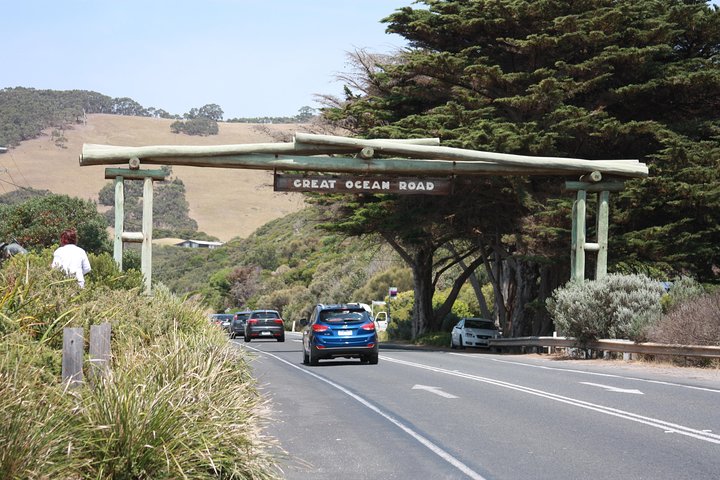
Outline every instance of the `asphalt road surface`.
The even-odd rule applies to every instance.
[[[358,360],[327,360],[314,367],[302,365],[300,334],[288,333],[284,343],[272,341],[234,342],[253,353],[252,366],[262,392],[270,399],[273,413],[265,432],[278,440],[283,450],[281,464],[286,479],[502,479],[572,479],[597,478],[640,479],[720,479],[720,371],[699,372],[694,369],[640,368],[616,362],[592,363],[555,360],[549,357],[490,354],[478,351],[434,351],[381,348],[379,365],[360,364]]]

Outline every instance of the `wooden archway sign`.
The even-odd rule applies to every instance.
[[[106,178],[114,178],[116,187],[116,225],[114,259],[122,266],[122,241],[143,241],[142,266],[148,294],[151,284],[152,194],[152,180],[161,179],[157,170],[139,170],[140,163],[205,167],[361,174],[365,175],[382,174],[437,176],[515,175],[541,175],[576,176],[580,182],[566,182],[566,188],[577,192],[572,215],[571,278],[581,282],[585,277],[585,252],[598,252],[596,279],[605,276],[607,267],[607,240],[610,192],[622,190],[624,179],[648,177],[648,167],[637,160],[592,160],[571,158],[526,156],[488,152],[440,146],[440,139],[360,139],[337,136],[296,133],[293,142],[203,146],[148,146],[136,147],[84,144],[80,158],[80,166],[129,164],[130,169],[106,169]],[[145,181],[143,223],[143,233],[124,232],[118,210],[123,211],[121,187],[123,179],[141,178]],[[586,242],[586,192],[598,193],[597,242]]]

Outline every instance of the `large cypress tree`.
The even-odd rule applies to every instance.
[[[720,11],[701,0],[474,0],[470,1],[422,0],[427,8],[403,7],[385,19],[389,31],[407,38],[411,47],[383,64],[360,52],[361,78],[348,87],[344,102],[326,112],[326,117],[367,137],[439,136],[445,145],[497,152],[596,159],[635,158],[650,164],[650,178],[628,182],[626,191],[612,199],[611,268],[664,270],[668,275],[682,272],[710,282],[719,280],[720,159]],[[497,197],[514,198],[530,211],[517,235],[497,245],[495,275],[500,319],[512,334],[544,333],[551,327],[529,307],[565,278],[568,244],[569,195],[559,200],[561,179],[534,178],[526,179],[492,179]]]

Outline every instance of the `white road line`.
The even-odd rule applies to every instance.
[[[593,411],[643,424],[669,432],[672,432],[716,444],[720,444],[720,435],[718,435],[653,418],[625,411],[555,394],[548,392],[485,377],[448,370],[437,367],[381,356],[382,360],[448,375],[459,377],[489,384],[521,392]]]
[[[546,366],[505,360],[496,359],[492,358],[491,361],[534,368],[574,373],[612,378],[619,378],[623,379],[643,382],[663,385],[690,389],[710,392],[715,393],[720,393],[720,389],[715,389],[707,387],[700,387],[664,381],[639,378],[620,375],[597,372],[593,372],[581,370]]]
[[[624,393],[644,395],[642,391],[635,389],[626,389],[607,385],[588,382],[579,382],[582,384],[602,388],[611,392],[620,393]]]
[[[444,391],[439,387],[435,387],[423,385],[416,384],[410,389],[415,390],[422,390],[427,391],[436,395],[444,397],[444,398],[453,399],[459,398],[459,397]]]
[[[287,365],[313,377],[341,391],[371,410],[375,412],[401,429],[434,453],[469,477],[475,480],[486,480],[483,476],[476,472],[456,458],[423,436],[363,398],[340,385],[308,370],[285,360],[275,355],[246,345],[245,347],[263,355],[269,356]]]

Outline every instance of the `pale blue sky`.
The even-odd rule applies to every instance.
[[[221,106],[227,118],[238,117],[295,115],[302,106],[318,107],[313,94],[341,94],[342,86],[335,74],[347,70],[346,53],[362,47],[377,53],[387,53],[406,45],[402,37],[387,34],[381,20],[398,8],[412,4],[412,0],[46,0],[1,0],[0,8],[0,88],[17,86],[59,90],[79,89],[95,91],[113,97],[130,97],[146,107],[161,108],[178,115],[213,102]]]
[[[0,0],[0,88],[20,86],[41,89],[67,90],[72,89],[93,90],[112,97],[130,97],[146,107],[161,108],[178,115],[211,103],[221,105],[226,118],[239,117],[295,115],[302,106],[318,107],[314,100],[314,94],[341,95],[342,84],[335,79],[338,73],[348,70],[346,54],[360,47],[379,54],[391,52],[406,45],[402,37],[387,34],[380,20],[399,8],[413,4],[411,0],[18,0]]]

